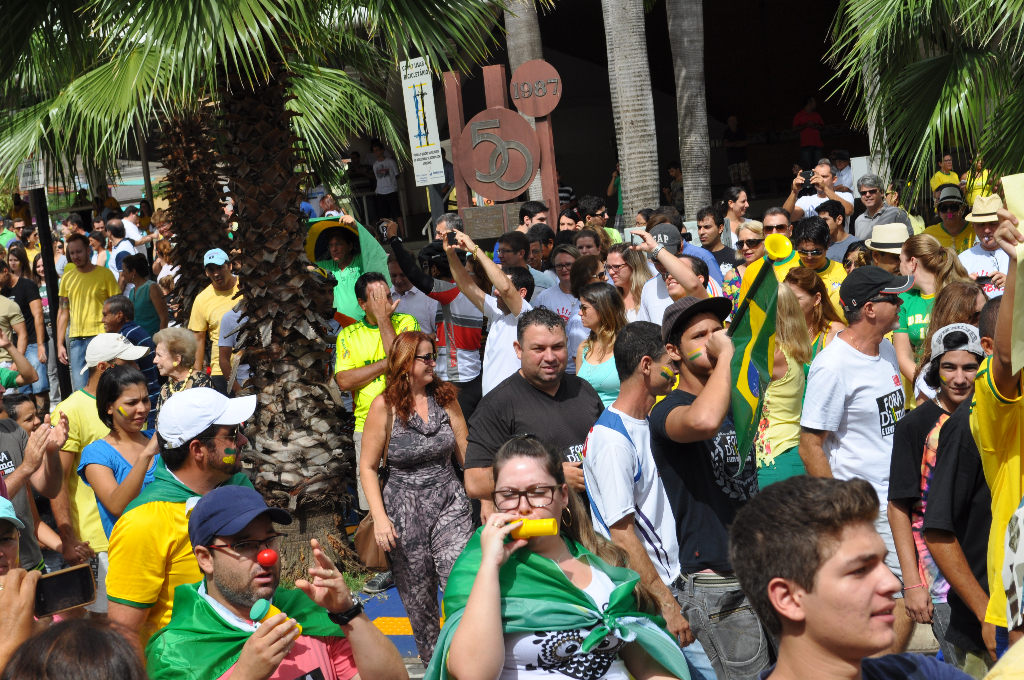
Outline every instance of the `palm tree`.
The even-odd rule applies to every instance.
[[[608,62],[613,114],[615,123],[624,215],[633,215],[641,209],[659,205],[658,165],[652,94],[644,29],[644,3],[619,0],[601,0],[607,39]]]
[[[511,76],[522,64],[532,60],[543,59],[543,54],[537,10],[533,0],[510,0],[508,8],[504,13],[504,22],[506,34],[506,40]],[[530,200],[541,201],[543,194],[541,173],[537,173],[529,188]],[[533,117],[521,114],[533,127],[534,123]]]
[[[701,0],[665,0],[676,87],[678,135],[686,217],[695,220],[697,211],[712,203],[710,185],[710,155],[704,75],[704,43],[703,6]]]
[[[474,59],[482,57],[490,47],[495,5],[481,0],[385,0],[362,6],[340,0],[211,0],[203,3],[169,0],[97,0],[92,21],[107,37],[97,60],[39,99],[43,103],[17,124],[0,124],[0,176],[9,170],[20,145],[51,134],[58,142],[54,146],[116,157],[135,116],[149,117],[156,111],[165,123],[164,152],[170,157],[173,197],[205,204],[175,208],[177,248],[185,241],[204,248],[206,241],[194,231],[220,229],[218,183],[226,176],[239,223],[232,247],[240,249],[240,290],[247,319],[238,341],[253,371],[249,388],[259,394],[259,407],[252,435],[257,486],[272,503],[289,507],[303,521],[282,552],[286,569],[294,578],[309,562],[307,537],[326,536],[326,547],[341,556],[345,549],[336,529],[349,502],[344,486],[355,478],[338,417],[340,404],[329,387],[331,368],[326,322],[332,306],[331,283],[311,269],[303,247],[305,227],[298,209],[300,183],[310,167],[329,180],[341,167],[334,158],[352,133],[376,132],[401,155],[406,150],[400,118],[373,89],[345,73],[346,66],[378,89],[401,51],[419,52],[437,69],[462,63],[452,55],[449,40]],[[202,120],[206,99],[215,117]],[[201,177],[212,193],[193,184]]]
[[[943,148],[960,147],[973,156],[978,150],[990,168],[1000,174],[1019,172],[1024,166],[1024,71],[1022,65],[1024,39],[1024,2],[1017,0],[989,4],[976,0],[937,0],[925,3],[908,0],[842,0],[831,29],[834,41],[828,57],[837,71],[835,91],[845,99],[856,123],[871,129],[872,156],[887,160],[894,177],[909,178],[917,189],[925,194],[936,156]]]

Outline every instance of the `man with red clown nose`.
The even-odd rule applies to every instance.
[[[323,552],[316,538],[310,541],[315,565],[308,570],[310,578],[295,581],[296,589],[278,589],[281,569],[277,551],[283,536],[273,524],[291,525],[293,519],[286,510],[267,506],[261,495],[250,487],[226,486],[212,490],[195,505],[188,522],[189,538],[204,579],[198,583],[178,586],[174,594],[174,610],[169,624],[152,637],[146,649],[148,676],[153,680],[188,678],[196,680],[290,680],[298,678],[399,680],[409,677],[399,652],[365,615],[362,603],[352,597],[339,570]]]

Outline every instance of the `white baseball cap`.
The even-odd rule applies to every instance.
[[[123,336],[117,333],[102,333],[94,337],[87,347],[85,355],[86,365],[79,373],[85,374],[89,368],[95,367],[101,362],[112,362],[118,358],[131,361],[139,360],[150,351],[147,347],[134,345]]]
[[[238,425],[253,416],[257,403],[256,395],[234,398],[229,398],[210,388],[198,387],[185,390],[172,395],[163,405],[159,413],[157,428],[159,434],[167,443],[169,448],[176,448],[184,445],[213,425]]]
[[[963,323],[955,323],[944,327],[934,333],[931,344],[932,356],[936,359],[946,352],[964,350],[977,355],[986,356],[980,341],[980,334],[977,327]],[[966,341],[957,343],[947,343],[946,338],[954,332],[963,333],[966,337]]]

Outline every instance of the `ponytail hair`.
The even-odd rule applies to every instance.
[[[737,186],[731,186],[724,192],[722,200],[718,202],[713,207],[724,217],[728,215],[729,207],[729,203],[738,201],[741,194],[746,192],[745,188]]]
[[[971,280],[966,270],[960,262],[954,249],[942,247],[938,240],[929,234],[918,234],[907,239],[902,248],[904,256],[908,258],[916,258],[921,266],[935,277],[935,295],[939,294],[947,284],[956,281],[970,282]]]
[[[496,455],[492,467],[493,478],[496,482],[503,467],[514,458],[529,458],[539,461],[546,471],[567,494],[567,507],[570,517],[562,516],[559,521],[559,533],[582,545],[592,553],[611,566],[629,568],[628,553],[595,532],[586,508],[577,493],[567,486],[561,456],[535,436],[529,434],[514,436],[501,446]],[[638,611],[650,614],[660,614],[661,608],[657,598],[639,579],[633,589]]]

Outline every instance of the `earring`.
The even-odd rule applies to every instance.
[[[178,361],[174,361],[173,364],[174,367],[176,367],[180,364],[179,363]]]
[[[564,509],[564,512],[569,514],[568,520],[562,520],[565,522],[566,526],[572,526],[572,519],[571,512],[568,507],[567,505]]]

